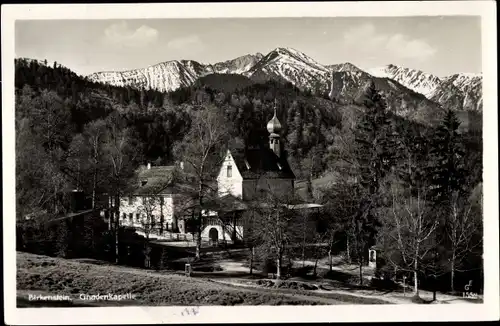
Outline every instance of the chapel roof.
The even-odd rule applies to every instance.
[[[262,146],[258,148],[246,148],[248,149],[235,148],[230,150],[231,154],[240,173],[244,179],[257,179],[263,177],[273,179],[295,179],[295,175],[291,169],[286,158],[286,153],[278,157],[270,148]]]
[[[272,118],[267,124],[267,126],[266,126],[269,133],[274,136],[278,136],[279,138],[279,133],[281,132],[282,126],[280,122],[277,117],[276,109],[276,105],[274,108],[274,114]]]

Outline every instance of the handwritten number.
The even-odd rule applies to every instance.
[[[185,308],[181,313],[182,316],[187,316],[194,315],[196,316],[199,312],[199,311],[198,307],[194,308]]]

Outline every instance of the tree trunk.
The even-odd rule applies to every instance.
[[[254,274],[253,273],[253,269],[254,253],[254,248],[252,245],[251,249],[250,264],[250,275]]]
[[[305,267],[305,245],[303,242],[302,249],[302,267]]]
[[[316,256],[315,263],[313,272],[313,276],[316,277],[317,275],[317,266],[319,257],[318,259]]]
[[[163,197],[161,197],[160,202],[160,235],[163,235],[164,229],[165,220],[164,215],[163,208],[164,204],[164,200]],[[168,227],[167,228],[168,230]]]
[[[201,226],[199,225],[197,226],[196,239],[196,253],[195,257],[196,259],[200,259],[201,255]],[[200,210],[199,217],[200,222],[201,220],[201,212]]]
[[[276,261],[277,265],[276,268],[277,270],[276,275],[276,279],[281,279],[281,261],[282,259],[279,255]]]
[[[350,249],[349,236],[347,236],[346,239],[346,246],[347,258],[347,262],[350,263],[351,263],[350,253]]]
[[[455,252],[453,251],[451,260],[450,265],[451,263],[450,271],[451,269],[451,283],[450,281],[451,288],[451,292],[455,291],[454,290],[454,286],[455,268]]]
[[[419,247],[418,242],[415,251],[414,271],[414,293],[417,297],[419,293],[418,290],[418,259]]]
[[[302,248],[302,267],[305,267],[305,251],[306,233],[306,228],[307,222],[306,220],[307,218],[304,213],[303,227],[303,231]]]
[[[147,232],[145,228],[146,241],[144,246],[145,262],[145,268],[149,269],[150,267],[150,260],[149,243],[149,229]]]
[[[418,291],[418,273],[415,269],[414,274],[414,292],[415,296],[418,296],[419,292]]]
[[[436,301],[437,295],[437,280],[436,275],[433,275],[433,301]]]
[[[196,224],[196,232],[197,230],[196,239],[196,256],[195,256],[197,260],[200,259],[201,255],[201,236],[203,220],[202,212],[203,202],[202,191],[203,193],[203,184],[200,180],[198,193],[199,199],[199,205],[198,220]]]
[[[115,263],[119,264],[119,242],[118,225],[118,217],[116,213],[115,218],[115,228],[114,232],[115,238]]]
[[[329,262],[329,270],[332,271],[332,259],[331,248],[328,252]]]
[[[97,175],[97,169],[94,169],[93,179],[92,196],[92,209],[95,209],[96,205],[96,193]]]
[[[362,270],[363,266],[363,250],[361,244],[358,243],[358,253],[359,271],[360,285],[363,285],[363,274]]]
[[[360,285],[363,285],[363,274],[362,270],[363,260],[361,256],[359,259],[359,271]]]
[[[119,200],[120,200],[119,196],[115,196],[114,219],[114,226],[115,246],[115,263],[119,264]]]
[[[234,212],[233,215],[233,230],[232,234],[233,238],[233,243],[236,243],[238,241],[237,236],[236,222],[237,220],[236,212]],[[224,228],[223,231],[224,233]]]
[[[54,212],[55,214],[59,213],[57,211],[57,187],[54,187]]]

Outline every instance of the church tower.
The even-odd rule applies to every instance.
[[[279,134],[281,130],[282,126],[277,117],[276,112],[276,104],[275,102],[274,111],[274,115],[272,119],[267,123],[267,129],[270,134],[269,137],[269,146],[278,157],[280,156],[281,152],[280,136]]]

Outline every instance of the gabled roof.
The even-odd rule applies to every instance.
[[[291,169],[286,158],[286,152],[279,157],[268,147],[259,147],[261,148],[247,149],[238,149],[236,148],[230,149],[231,154],[243,179],[257,179],[263,177],[273,179],[295,179],[295,175]]]
[[[171,166],[156,166],[148,168],[142,167],[136,171],[136,177],[132,182],[136,183],[131,186],[132,194],[137,195],[167,194],[179,193],[178,185],[175,184],[174,179],[174,174],[175,166]]]
[[[226,212],[241,211],[249,209],[248,204],[241,200],[241,199],[229,194],[213,199],[207,204],[208,209],[214,210],[222,212]]]

